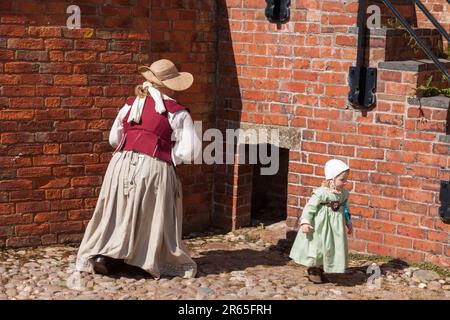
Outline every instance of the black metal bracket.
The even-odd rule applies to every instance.
[[[358,71],[358,67],[351,66],[350,68],[348,82],[351,89],[348,96],[348,100],[351,105],[355,108],[370,108],[375,102],[376,98],[377,72],[377,68],[373,68],[359,67]],[[359,71],[359,80],[357,75]]]
[[[450,181],[441,181],[440,186],[440,190],[439,199],[441,203],[441,205],[439,209],[439,214],[442,221],[446,223],[450,223]]]
[[[270,22],[279,24],[288,22],[290,18],[290,8],[291,0],[266,0],[266,2],[265,15]]]
[[[367,33],[366,20],[367,0],[360,0],[359,4],[357,21],[358,29],[357,57],[356,66],[351,66],[349,70],[348,83],[350,90],[348,94],[348,101],[353,108],[360,109],[365,111],[373,106],[376,100],[377,69],[369,67],[366,53],[367,49]]]

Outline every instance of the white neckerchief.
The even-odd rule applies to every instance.
[[[167,96],[162,94],[159,90],[155,88],[151,82],[147,81],[143,83],[143,88],[148,90],[155,103],[155,111],[161,114],[167,110],[164,105],[163,98],[172,99]],[[142,98],[141,99],[138,95],[132,104],[130,114],[127,121],[129,123],[134,122],[139,124],[141,117],[143,109],[146,99],[146,97]]]

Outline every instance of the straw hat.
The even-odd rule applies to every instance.
[[[138,71],[149,81],[157,85],[166,87],[172,90],[177,91],[182,91],[188,89],[192,85],[193,81],[193,74],[186,72],[179,72],[175,65],[172,61],[166,59],[162,59],[154,62],[149,66],[139,66]]]

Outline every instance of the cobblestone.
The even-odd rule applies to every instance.
[[[379,286],[369,286],[366,272],[372,261],[363,259],[351,260],[348,271],[344,274],[327,274],[327,282],[319,285],[312,284],[305,276],[306,268],[297,265],[288,258],[288,247],[282,238],[284,222],[264,228],[249,228],[228,234],[192,235],[185,241],[198,265],[198,275],[195,279],[167,278],[156,280],[141,270],[133,267],[121,269],[118,273],[107,276],[75,272],[73,268],[77,251],[77,247],[67,246],[52,246],[17,250],[9,249],[0,251],[0,299],[74,299],[78,300],[91,299],[115,299],[119,300],[138,299],[277,299],[285,300],[326,299],[450,299],[450,278],[443,277],[434,272],[392,262],[379,264],[381,275]]]

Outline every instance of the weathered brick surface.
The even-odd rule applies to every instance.
[[[320,185],[323,175],[323,165],[329,158],[336,157],[349,163],[352,169],[351,200],[355,231],[350,243],[351,248],[359,251],[395,256],[411,260],[428,260],[449,266],[450,258],[444,247],[449,245],[448,232],[450,228],[439,219],[437,212],[438,205],[439,180],[448,180],[449,146],[446,138],[447,110],[439,108],[411,105],[405,99],[432,73],[385,70],[379,69],[376,108],[365,116],[346,105],[348,67],[355,64],[356,53],[355,46],[356,2],[299,0],[292,2],[290,22],[278,28],[264,18],[264,2],[232,1],[219,1],[218,106],[218,127],[223,128],[239,126],[239,122],[299,128],[303,137],[296,150],[290,150],[290,161],[296,163],[289,166],[287,223],[289,228],[295,228],[300,214],[313,188]],[[239,165],[234,170],[226,168],[217,171],[215,182],[215,208],[219,223],[227,216],[230,221],[240,216],[233,211],[233,190],[245,190],[247,184],[239,182]],[[385,47],[400,40],[389,36],[380,42],[373,36],[371,44],[371,56],[374,61],[408,58],[411,53],[390,50],[387,54]],[[427,5],[448,28],[449,14],[445,1],[426,1]],[[412,22],[423,28],[429,27],[420,16],[416,19],[411,5],[404,1],[397,7]],[[383,23],[390,15],[383,9]],[[428,42],[436,46],[436,40],[433,35]],[[302,155],[294,161],[296,152]]]
[[[450,264],[448,228],[437,216],[439,180],[449,180],[449,140],[445,132],[448,118],[446,110],[436,107],[410,105],[406,99],[414,88],[436,72],[432,70],[421,72],[379,69],[377,104],[375,109],[366,115],[346,107],[348,69],[355,61],[357,2],[305,0],[292,1],[291,20],[279,28],[264,18],[264,1],[221,0],[217,1],[151,1],[151,11],[147,0],[113,1],[105,6],[102,1],[81,2],[82,30],[65,29],[67,6],[74,3],[66,0],[54,1],[4,0],[0,6],[0,87],[0,140],[0,244],[12,246],[78,242],[95,205],[104,172],[112,152],[107,142],[108,131],[118,109],[142,79],[137,73],[137,65],[163,57],[171,58],[184,70],[193,73],[196,80],[192,88],[176,98],[190,107],[194,120],[201,120],[204,128],[235,128],[244,123],[298,129],[301,141],[290,149],[287,194],[287,225],[293,229],[313,188],[321,184],[325,161],[335,156],[348,162],[352,168],[352,212],[354,216],[355,234],[349,246],[358,251],[390,255],[413,260],[424,260],[446,265]],[[177,169],[184,183],[185,231],[202,229],[211,223],[226,228],[237,227],[247,224],[250,218],[251,165],[187,165]],[[384,51],[396,38],[374,38],[371,43],[371,59],[377,61],[410,57],[411,51]],[[449,9],[444,0],[427,0],[426,5],[445,26],[449,28]],[[397,1],[399,10],[413,23],[422,28],[431,27],[418,12],[417,19],[408,1]],[[383,24],[391,16],[386,10],[382,9]],[[428,42],[435,45],[436,39],[424,33]]]
[[[214,96],[205,93],[214,91],[215,53],[214,1],[206,1],[199,4],[184,2],[152,2],[152,19],[148,0],[112,1],[106,5],[101,1],[54,1],[4,0],[0,6],[0,109],[0,169],[0,243],[7,246],[22,246],[80,241],[80,237],[92,214],[112,149],[108,143],[108,134],[118,110],[129,96],[134,95],[134,86],[144,81],[137,71],[137,66],[161,57],[172,59],[182,70],[192,72],[196,79],[193,87],[187,92],[177,96],[178,100],[190,107],[194,120],[204,120],[204,127],[212,119]],[[184,181],[185,231],[200,230],[208,226],[211,207],[212,168],[190,165],[177,171]],[[73,3],[81,7],[81,30],[66,29],[66,8]]]

